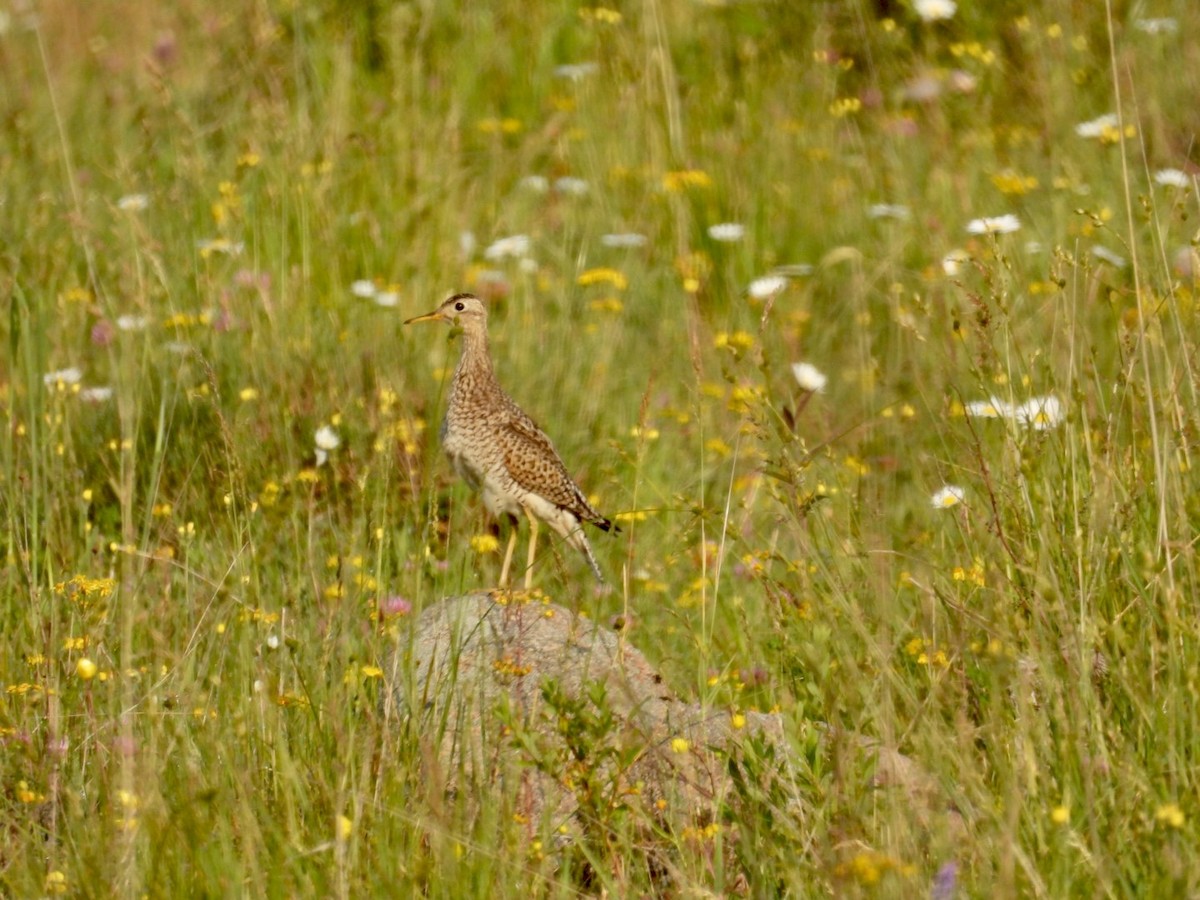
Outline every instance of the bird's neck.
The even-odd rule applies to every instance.
[[[488,345],[486,329],[468,327],[463,330],[463,345],[461,355],[455,373],[455,380],[466,379],[474,380],[494,378]]]

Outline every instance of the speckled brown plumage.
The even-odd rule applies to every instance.
[[[482,495],[486,506],[495,515],[527,516],[532,529],[525,583],[530,588],[538,521],[543,521],[584,555],[598,580],[604,579],[580,523],[587,522],[607,531],[614,525],[591,506],[566,469],[548,437],[500,387],[493,370],[487,344],[487,313],[482,301],[470,294],[455,294],[430,313],[407,321],[412,322],[437,320],[453,322],[463,330],[463,348],[453,379],[441,434],[444,450],[459,474]],[[500,583],[505,585],[516,538],[515,527],[507,548]]]

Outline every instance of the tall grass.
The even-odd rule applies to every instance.
[[[909,4],[710,4],[660,1],[615,9],[567,4],[194,3],[9,4],[0,36],[0,285],[5,299],[0,498],[3,515],[0,882],[7,894],[517,895],[670,891],[915,896],[950,882],[974,896],[1185,896],[1196,892],[1198,680],[1194,182],[1158,184],[1159,169],[1193,170],[1200,17],[1186,2],[1159,4],[1176,26],[1149,26],[1142,6],[964,4],[948,22],[922,23]],[[787,790],[759,783],[713,828],[648,836],[632,821],[583,850],[515,818],[516,797],[452,793],[428,760],[430,736],[379,702],[389,655],[423,605],[494,582],[500,568],[483,508],[441,461],[435,435],[458,346],[441,331],[399,327],[455,289],[473,289],[492,302],[492,348],[502,382],[542,424],[601,510],[622,520],[622,538],[595,542],[617,592],[597,594],[576,555],[555,545],[540,554],[535,579],[550,596],[599,620],[630,612],[630,636],[681,694],[721,709],[780,709],[803,767]],[[962,817],[922,817],[811,738],[817,722],[877,738],[918,760]],[[488,260],[484,248],[516,233],[530,236],[528,255]],[[829,376],[823,393],[802,391],[790,367],[805,360]],[[1017,215],[1018,232],[969,235],[970,220]],[[763,298],[749,284],[787,266],[787,287]],[[1060,403],[992,417],[971,404],[993,399],[994,413],[1048,396]],[[1088,139],[1075,126],[1119,110],[1121,121]],[[962,502],[936,509],[929,499],[945,484],[962,488]],[[340,440],[319,465],[315,433],[326,425]],[[615,246],[603,236],[637,232],[645,244]],[[741,240],[719,241],[721,222],[744,226]],[[364,278],[387,304],[354,296]]]

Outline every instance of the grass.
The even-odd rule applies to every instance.
[[[0,882],[6,895],[543,895],[730,892],[913,897],[950,880],[967,896],[1183,896],[1197,892],[1198,572],[1195,183],[1160,185],[1152,173],[1195,165],[1198,12],[1184,2],[1158,4],[1178,28],[1147,31],[1140,5],[964,5],[948,22],[922,23],[907,4],[707,4],[665,0],[611,10],[572,4],[48,3],[9,6],[1,39],[0,214],[2,543]],[[725,710],[780,709],[807,766],[790,792],[756,788],[709,830],[664,830],[615,814],[603,841],[579,849],[513,820],[515,797],[449,793],[425,759],[426,736],[379,703],[390,653],[422,606],[492,582],[500,567],[483,510],[440,457],[435,435],[456,346],[442,330],[399,327],[458,288],[492,301],[492,348],[503,383],[544,426],[601,511],[622,518],[623,536],[593,542],[618,591],[598,595],[574,553],[543,549],[536,579],[549,595],[598,619],[631,613],[631,637],[682,695]],[[882,739],[921,762],[964,816],[962,834],[870,789],[804,737],[817,721]],[[1053,395],[1062,409],[1047,422],[965,414],[974,401],[1017,404]],[[746,286],[779,266],[800,266],[777,295],[756,299]],[[486,260],[484,248],[515,233],[531,237],[528,257]],[[800,391],[790,368],[805,360],[829,376],[822,394]],[[1016,233],[968,235],[970,220],[1015,213]],[[359,278],[397,296],[392,308],[351,293]],[[1121,123],[1086,139],[1075,126],[1113,111]],[[945,483],[963,488],[962,503],[935,509],[929,498]],[[318,466],[314,434],[326,425],[341,441]],[[412,603],[410,615],[378,615],[383,597]],[[645,245],[612,248],[601,236],[632,231]],[[742,240],[717,241],[709,228],[740,223]],[[595,62],[576,80],[555,67]]]

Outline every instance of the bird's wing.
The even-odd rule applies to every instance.
[[[518,485],[575,514],[579,519],[596,523],[606,521],[589,504],[561,461],[550,440],[526,415],[512,417],[498,429],[498,439],[503,450],[506,470]]]

